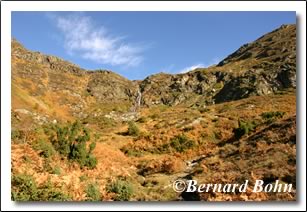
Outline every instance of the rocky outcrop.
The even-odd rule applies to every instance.
[[[236,100],[248,97],[252,95],[266,95],[274,93],[278,91],[290,88],[296,88],[296,68],[294,64],[284,64],[278,67],[274,67],[271,71],[264,69],[258,69],[250,70],[241,75],[237,77],[233,77],[225,83],[224,87],[213,97],[215,99],[215,103],[219,103],[227,101]]]
[[[93,71],[89,73],[89,79],[86,90],[89,94],[93,96],[99,101],[110,101],[114,100],[121,101],[119,100],[129,101],[133,102],[137,95],[138,88],[137,84],[136,84],[121,76],[110,71]]]
[[[188,73],[175,75],[163,74],[159,74],[148,77],[140,84],[143,93],[143,104],[149,106],[155,104],[159,104],[176,105],[182,103],[187,103],[191,104],[199,102],[203,104],[209,104],[241,99],[254,95],[267,95],[288,88],[296,88],[296,25],[284,25],[277,29],[265,35],[253,42],[242,46],[236,51],[228,56],[217,65],[206,69],[197,69]]]
[[[221,72],[214,72],[206,73],[202,71],[192,72],[184,74],[173,75],[165,74],[160,74],[151,76],[145,79],[140,85],[141,90],[143,94],[143,104],[148,106],[156,104],[176,105],[182,103],[190,103],[201,100],[207,103],[212,102],[212,97],[223,85],[223,81],[225,81],[229,78],[229,74]]]

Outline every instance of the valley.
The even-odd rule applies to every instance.
[[[177,74],[160,73],[149,76],[143,80],[129,80],[109,70],[86,70],[59,58],[28,50],[16,40],[12,38],[12,94],[11,127],[12,200],[23,201],[182,201],[196,200],[201,201],[245,201],[296,200],[296,25],[282,25],[281,27],[240,48],[216,65],[205,68],[198,68],[187,73]],[[186,180],[193,179],[202,184],[217,183],[236,183],[241,184],[248,180],[250,184],[246,193],[200,193],[174,192],[173,182],[179,179]],[[252,189],[257,180],[263,180],[265,185],[277,181],[293,185],[292,191],[288,193],[263,192],[253,193]]]

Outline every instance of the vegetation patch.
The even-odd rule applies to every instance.
[[[40,139],[37,141],[32,145],[33,149],[39,151],[39,155],[43,157],[48,158],[54,155],[56,151],[55,150],[52,144],[49,142],[43,139]]]
[[[193,146],[197,146],[196,145],[195,141],[190,139],[186,136],[182,134],[183,135],[178,135],[171,139],[169,145],[172,149],[174,149],[178,152],[183,152],[189,149],[195,147]]]
[[[275,112],[265,112],[261,114],[261,116],[267,123],[271,123],[278,119],[283,118],[283,117],[285,113],[286,112],[277,111],[273,111]]]
[[[13,175],[11,181],[12,190],[11,193],[11,197],[12,201],[67,201],[72,199],[67,195],[61,192],[60,190],[53,187],[50,181],[49,181],[41,186],[38,186],[36,182],[32,176],[25,174],[20,174],[16,175]]]
[[[21,134],[20,130],[12,130],[11,133],[11,139],[13,140],[17,140],[22,139],[22,132]]]
[[[99,185],[96,183],[89,183],[86,188],[86,196],[88,201],[100,201],[101,199],[101,194],[99,190]]]
[[[132,184],[127,181],[122,179],[118,179],[114,182],[110,183],[107,187],[107,191],[115,194],[114,200],[117,201],[129,201],[131,198],[133,194],[133,189]]]
[[[129,122],[128,123],[128,129],[126,135],[133,136],[138,136],[140,135],[140,131],[139,127],[135,124],[136,123],[131,121]]]
[[[255,121],[249,122],[248,120],[247,122],[240,120],[238,120],[238,126],[239,124],[238,128],[234,128],[233,132],[235,137],[235,138],[240,139],[243,135],[248,134],[253,131],[255,130],[253,129],[255,129],[257,125]]]
[[[78,162],[81,168],[85,166],[91,169],[95,168],[97,164],[97,159],[92,153],[97,143],[93,142],[87,147],[86,143],[90,140],[90,134],[88,130],[80,124],[81,123],[77,121],[72,124],[62,127],[56,125],[55,128],[56,133],[52,136],[51,140],[53,145],[58,152],[62,155],[73,161]]]

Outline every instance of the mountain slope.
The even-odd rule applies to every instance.
[[[203,69],[199,68],[186,73],[173,75],[164,73],[155,74],[143,80],[131,81],[111,71],[105,70],[88,71],[57,57],[45,55],[27,50],[16,40],[12,40],[12,102],[11,115],[12,195],[12,200],[69,200],[80,201],[121,200],[156,201],[185,200],[224,201],[232,200],[245,201],[285,200],[289,201],[296,200],[296,141],[296,110],[296,29],[295,25],[285,25],[249,44],[243,46],[216,65]],[[172,184],[176,180],[196,179],[200,183],[240,183],[248,179],[252,186],[258,178],[268,184],[278,179],[281,183],[293,183],[293,192],[279,194],[262,192],[252,194],[249,187],[246,193],[200,193],[174,192]]]
[[[175,105],[183,103],[204,105],[240,99],[253,95],[265,95],[289,88],[296,88],[296,29],[295,25],[284,25],[277,29],[265,35],[253,42],[242,46],[236,51],[223,60],[216,66],[205,69],[199,69],[183,74],[172,75],[163,73],[150,76],[139,82],[132,82],[110,71],[86,71],[75,65],[53,56],[45,56],[39,53],[27,51],[15,40],[12,41],[12,64],[13,82],[16,79],[35,81],[36,86],[36,95],[43,94],[46,89],[50,91],[61,90],[69,91],[72,95],[76,96],[80,95],[83,99],[88,95],[92,96],[94,101],[100,102],[114,100],[127,101],[132,106],[137,95],[138,86],[142,94],[142,104],[148,106],[156,104]],[[19,82],[16,84],[23,84]]]
[[[265,35],[253,42],[242,46],[236,51],[223,60],[216,66],[204,69],[199,68],[191,72],[175,75],[159,74],[148,77],[141,84],[141,88],[144,92],[144,104],[148,105],[155,104],[168,104],[172,105],[185,102],[192,103],[199,101],[205,104],[219,103],[248,97],[254,95],[265,95],[289,88],[296,88],[296,25],[284,25],[272,32]]]

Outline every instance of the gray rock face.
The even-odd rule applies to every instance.
[[[106,100],[111,101],[116,99],[117,100],[134,101],[137,95],[138,87],[136,84],[128,80],[121,76],[109,71],[98,71],[94,72],[91,72],[90,75],[89,81],[87,87],[87,92],[98,99],[100,101],[104,101]]]

